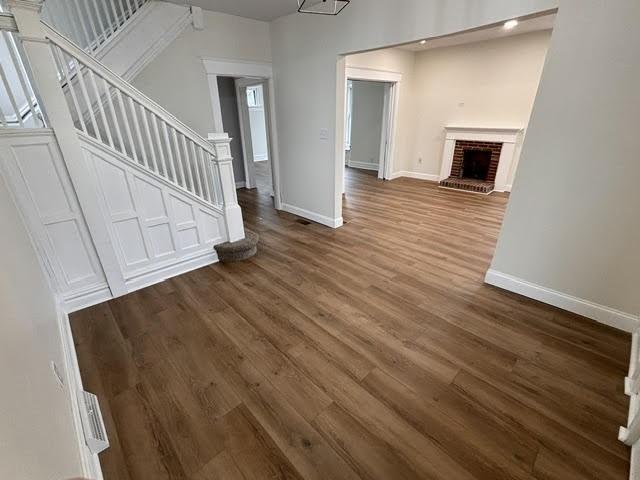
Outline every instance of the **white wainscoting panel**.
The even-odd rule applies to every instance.
[[[54,287],[62,298],[67,310],[76,310],[94,302],[110,298],[111,294],[76,196],[56,141],[52,131],[44,129],[32,130],[22,130],[0,134],[0,160],[2,172],[31,234],[36,247],[43,260]]]
[[[85,157],[94,175],[93,181],[99,193],[103,211],[125,280],[128,290],[132,291],[157,282],[181,272],[218,261],[213,246],[226,240],[226,230],[222,211],[155,175],[108,148],[82,136],[82,141]]]

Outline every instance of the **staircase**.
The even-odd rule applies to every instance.
[[[157,7],[158,2],[143,0],[48,0],[42,16],[75,39],[75,43],[49,24],[40,22],[39,13],[24,1],[14,3],[9,14],[0,14],[3,41],[0,45],[0,89],[7,93],[0,104],[0,168],[28,225],[49,276],[69,312],[159,282],[166,278],[217,261],[214,245],[245,238],[241,210],[237,203],[228,136],[208,141],[134,87],[101,61],[133,24],[157,8],[184,11],[181,6]]]
[[[74,43],[94,56],[98,56],[100,52],[117,34],[121,32],[140,10],[152,2],[148,0],[47,0],[42,10],[42,19],[64,35],[73,40]]]
[[[150,0],[46,0],[42,15],[43,19],[49,26],[89,54],[123,79],[130,81],[154,58],[186,28],[192,23],[190,8],[162,1]]]

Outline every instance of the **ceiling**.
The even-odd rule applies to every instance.
[[[519,21],[519,25],[510,30],[504,29],[503,25],[456,34],[429,40],[423,45],[416,43],[407,44],[399,46],[399,48],[417,52],[430,49],[464,44],[505,37],[535,31],[549,30],[553,28],[556,15],[552,14]]]
[[[274,19],[297,11],[297,0],[187,0],[169,0],[170,2],[182,5],[195,5],[207,10],[219,12],[266,21],[270,21]]]

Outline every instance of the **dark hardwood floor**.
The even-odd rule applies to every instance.
[[[629,450],[616,440],[618,426],[626,421],[627,400],[622,391],[630,345],[629,336],[591,321],[483,284],[508,198],[501,195],[482,196],[440,189],[423,181],[408,179],[382,182],[364,172],[349,170],[344,215],[347,225],[335,231],[273,210],[268,195],[241,189],[239,194],[247,225],[261,235],[258,255],[245,263],[207,267],[72,315],[72,326],[85,387],[99,395],[112,447],[100,456],[106,480],[365,479],[627,479]]]

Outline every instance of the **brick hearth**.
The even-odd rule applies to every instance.
[[[456,140],[454,151],[450,177],[440,182],[442,187],[459,189],[469,191],[481,193],[490,193],[493,189],[503,144],[499,142]],[[462,178],[462,168],[465,150],[482,150],[491,152],[491,158],[486,180],[481,180]]]

